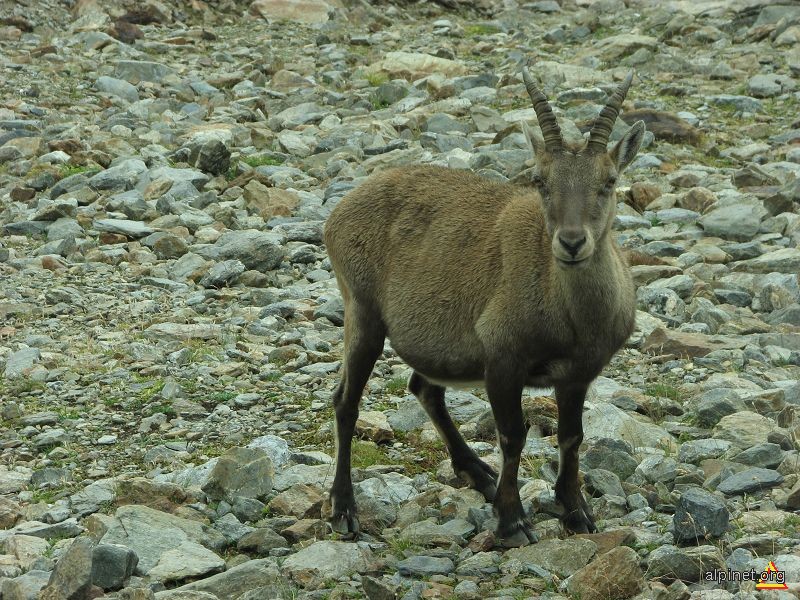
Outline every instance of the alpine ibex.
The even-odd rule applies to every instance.
[[[446,443],[454,470],[493,503],[498,522],[497,533],[504,546],[519,546],[535,541],[518,493],[518,467],[528,428],[520,404],[524,386],[554,387],[559,414],[558,433],[560,464],[554,493],[563,510],[562,524],[570,532],[596,531],[593,516],[581,492],[578,477],[578,450],[583,438],[582,411],[587,388],[634,330],[635,294],[630,272],[612,237],[617,177],[639,151],[645,130],[643,121],[636,122],[609,152],[607,142],[632,78],[630,73],[600,113],[585,144],[566,144],[548,101],[524,68],[523,78],[543,135],[539,139],[522,124],[537,163],[528,185],[498,183],[467,172],[427,166],[404,167],[377,174],[347,195],[333,211],[325,228],[325,242],[344,301],[344,362],[341,381],[334,394],[338,446],[335,478],[331,489],[332,527],[339,533],[357,535],[358,523],[351,479],[351,444],[360,398],[387,336],[398,355],[414,369],[409,384]],[[448,414],[444,399],[446,386],[485,386],[495,419],[503,464],[500,477],[465,442]]]

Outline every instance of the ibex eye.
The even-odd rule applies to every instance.
[[[614,189],[616,183],[616,179],[610,179],[603,188],[602,191],[605,194],[610,194]]]

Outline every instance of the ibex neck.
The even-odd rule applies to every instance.
[[[593,255],[587,259],[588,264],[579,268],[564,268],[558,265],[555,258],[551,258],[552,264],[551,275],[553,279],[553,288],[558,295],[564,306],[577,307],[588,310],[603,308],[594,304],[598,302],[608,302],[609,292],[616,290],[619,286],[619,278],[622,266],[611,239],[607,237],[599,242]]]

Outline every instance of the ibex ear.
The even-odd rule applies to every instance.
[[[615,146],[610,154],[611,157],[617,167],[618,172],[621,172],[630,164],[637,154],[643,142],[645,130],[645,125],[644,121],[639,120],[628,130],[622,138]]]
[[[543,138],[538,135],[528,126],[527,122],[523,120],[521,124],[524,135],[532,152],[536,156],[541,156],[545,151],[545,146]]]

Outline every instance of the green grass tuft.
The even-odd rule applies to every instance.
[[[677,387],[667,384],[654,384],[645,388],[644,392],[646,395],[656,397],[662,397],[670,399],[676,402],[680,402],[683,397],[682,392]]]
[[[388,76],[384,73],[379,72],[377,73],[371,73],[366,76],[367,80],[372,87],[376,87],[388,81]]]
[[[91,169],[90,167],[84,166],[73,165],[63,164],[60,169],[61,178],[65,178],[69,176],[85,172]]]
[[[251,156],[243,158],[242,162],[254,168],[261,166],[277,166],[281,165],[285,162],[283,158],[272,156],[261,155],[259,156]]]
[[[357,468],[364,468],[380,464],[391,464],[392,462],[380,446],[372,442],[355,440],[352,447],[352,465]]]
[[[387,382],[385,389],[385,393],[393,395],[400,395],[405,393],[407,384],[407,379],[403,377],[396,377]]]

